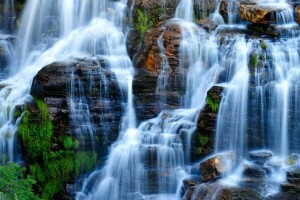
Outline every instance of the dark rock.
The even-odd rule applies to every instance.
[[[299,25],[300,23],[300,5],[299,5],[295,7],[295,20]]]
[[[213,182],[215,183],[200,184],[194,187],[192,187],[186,192],[184,200],[198,200],[207,199],[226,200],[261,200],[262,198],[256,190],[249,188],[239,188],[226,186],[221,184],[217,182]]]
[[[300,188],[300,167],[295,166],[297,167],[292,167],[287,170],[287,181],[292,184],[297,184]]]
[[[207,96],[207,102],[209,101],[202,110],[198,118],[197,125],[197,129],[193,136],[192,143],[193,148],[192,155],[192,160],[198,160],[206,156],[212,152],[214,148],[215,135],[216,131],[217,116],[219,105],[221,101],[223,88],[215,86],[208,91]],[[207,142],[204,141],[204,138],[207,138]],[[216,106],[217,107],[212,107],[212,106]]]
[[[248,25],[248,27],[249,29],[258,33],[261,35],[267,35],[273,37],[277,37],[281,36],[290,35],[292,32],[297,33],[299,30],[299,26],[288,27],[288,28],[283,26],[279,26],[266,24],[252,24]]]
[[[230,171],[232,166],[235,161],[235,155],[233,152],[230,152],[218,155],[217,155],[207,159],[204,161],[200,163],[200,175],[201,179],[199,179],[203,182],[206,182],[217,179],[223,176],[225,173]]]
[[[194,0],[194,13],[196,18],[199,19],[204,19],[210,16],[216,9],[216,1],[206,0]]]
[[[268,168],[263,167],[255,164],[244,164],[244,170],[243,175],[247,177],[256,178],[261,178],[266,176],[266,175],[271,173],[271,170]]]
[[[130,58],[133,59],[136,53],[138,52],[140,43],[141,41],[141,35],[139,31],[135,29],[131,29],[127,35],[126,44],[126,45],[128,52]]]
[[[99,150],[99,155],[104,155],[107,151],[106,147],[112,143],[117,138],[122,111],[122,96],[114,75],[110,70],[106,68],[104,60],[100,59],[96,62],[91,59],[76,59],[73,61],[67,62],[53,63],[40,70],[33,80],[31,91],[32,96],[45,100],[50,113],[50,117],[53,123],[55,135],[66,134],[75,134],[78,128],[80,122],[73,123],[70,109],[71,85],[73,79],[74,85],[74,89],[77,90],[82,86],[82,94],[86,100],[87,105],[89,109],[91,120],[93,122],[92,128],[94,133],[95,145],[101,145],[95,149]],[[85,143],[84,148],[93,149],[93,145],[89,144],[89,138],[85,138],[82,142]],[[102,88],[105,84],[108,88]],[[76,96],[73,98],[82,98]],[[105,126],[109,125],[109,129]],[[74,78],[72,79],[72,73]],[[104,91],[110,91],[108,93]]]
[[[261,164],[261,165],[263,164],[273,156],[273,154],[271,152],[267,151],[250,151],[248,155],[250,159],[254,161],[257,164]]]
[[[222,197],[218,199],[227,200],[261,200],[262,198],[257,191],[253,189],[241,188],[226,188],[221,191],[219,196]]]
[[[198,183],[198,182],[197,178],[200,178],[198,177],[189,177],[191,178],[184,179],[183,182],[184,187],[187,188],[196,186]]]
[[[292,192],[300,194],[300,186],[298,185],[287,183],[286,184],[282,184],[281,187],[281,189],[285,192]]]

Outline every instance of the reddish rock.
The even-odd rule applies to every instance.
[[[300,5],[299,5],[295,7],[295,20],[299,25],[300,23]]]
[[[244,5],[244,4],[240,6],[240,18],[243,20],[248,21],[253,23],[264,24],[269,24],[275,22],[272,16],[274,13],[283,11],[288,8],[287,7],[283,7],[279,6],[279,7],[274,6],[254,5]]]
[[[231,167],[235,160],[235,155],[233,152],[229,152],[223,154],[217,155],[206,160],[200,163],[200,175],[201,179],[200,179],[202,182],[206,182],[214,180],[221,177],[227,172],[229,172],[230,169],[231,171]]]
[[[213,21],[212,20],[204,19],[205,20],[200,20],[199,23],[199,25],[205,29],[205,30],[210,32],[211,31],[215,30],[218,26],[218,24],[217,24]]]

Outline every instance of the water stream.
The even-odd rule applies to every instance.
[[[147,199],[152,200],[181,199],[182,180],[191,174],[191,139],[197,128],[198,119],[206,103],[207,93],[213,86],[223,87],[222,99],[220,104],[216,123],[215,154],[230,151],[236,154],[235,162],[227,176],[241,172],[239,166],[247,160],[249,151],[267,149],[274,154],[272,162],[280,167],[269,177],[282,180],[282,171],[286,166],[286,161],[291,153],[300,153],[299,140],[290,138],[299,138],[300,99],[300,64],[299,49],[300,39],[292,32],[277,40],[250,37],[243,32],[246,28],[239,18],[238,9],[240,4],[230,0],[228,4],[228,20],[226,24],[220,13],[220,0],[216,4],[216,8],[210,18],[220,25],[216,30],[209,33],[194,23],[194,5],[192,0],[181,0],[173,19],[167,22],[176,24],[181,30],[181,41],[179,47],[179,69],[188,73],[182,77],[185,94],[178,110],[164,110],[155,118],[136,124],[136,118],[133,91],[134,68],[127,52],[125,38],[129,27],[126,21],[127,0],[28,0],[25,7],[19,29],[16,35],[18,39],[14,45],[0,31],[0,74],[0,118],[0,164],[21,159],[17,147],[17,140],[15,136],[20,118],[15,119],[14,112],[18,105],[22,105],[33,99],[29,94],[33,78],[43,67],[56,61],[72,61],[79,58],[103,59],[107,67],[115,76],[122,99],[123,111],[118,138],[111,146],[107,159],[102,168],[94,171],[85,181],[81,191],[77,193],[76,200],[134,200]],[[90,72],[89,90],[85,91],[75,72],[72,73],[68,100],[71,108],[71,125],[77,138],[88,137],[94,146],[95,130],[86,94],[108,99],[109,93],[105,75],[100,71],[96,73]],[[285,9],[273,16],[276,27],[285,28],[295,25],[293,13],[284,0],[268,0],[260,2],[262,6],[277,6]],[[160,55],[163,61],[156,88],[157,94],[169,91],[168,83],[170,66],[164,48],[163,34],[157,39]],[[101,94],[94,94],[94,78],[100,78]],[[104,116],[101,121],[104,135],[110,127]],[[6,0],[5,9],[14,7],[13,1]],[[236,34],[226,34],[224,30],[238,30]],[[0,29],[4,31],[8,27],[9,19]],[[165,104],[167,100],[158,98],[159,103]],[[1,54],[2,47],[6,54]],[[132,6],[129,13],[134,12]],[[241,181],[240,176],[235,182]]]

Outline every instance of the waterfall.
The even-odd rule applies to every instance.
[[[103,106],[111,104],[107,77],[105,73],[110,72],[120,94],[122,113],[117,140],[110,146],[107,159],[100,169],[96,169],[85,179],[81,190],[76,193],[76,200],[141,200],[168,200],[181,199],[183,180],[192,174],[191,169],[194,164],[191,157],[193,137],[196,132],[197,136],[204,134],[198,131],[198,121],[203,109],[208,102],[207,94],[213,86],[223,87],[222,97],[217,114],[214,149],[213,153],[233,152],[236,160],[224,178],[243,173],[240,166],[253,165],[249,152],[258,150],[272,152],[272,158],[263,166],[271,169],[269,178],[278,178],[282,181],[281,175],[291,153],[300,153],[300,123],[300,67],[299,32],[287,29],[295,26],[294,13],[285,0],[262,0],[257,5],[283,9],[272,14],[272,26],[285,29],[289,33],[278,39],[267,36],[259,38],[248,30],[246,24],[239,19],[239,2],[232,0],[227,1],[227,20],[221,16],[221,1],[217,1],[213,14],[206,17],[220,25],[213,31],[207,31],[196,24],[194,13],[195,8],[193,0],[181,0],[173,19],[169,20],[157,40],[159,55],[162,61],[154,95],[171,92],[170,78],[174,66],[170,65],[164,44],[164,32],[170,23],[180,30],[180,42],[178,46],[179,64],[176,68],[179,72],[177,84],[184,89],[181,104],[177,110],[162,110],[156,117],[137,124],[133,91],[133,83],[135,71],[126,49],[126,35],[131,22],[126,15],[134,12],[135,0],[132,0],[132,7],[127,9],[127,0],[28,0],[25,7],[15,39],[7,34],[13,27],[15,16],[14,0],[5,0],[3,10],[13,12],[0,14],[5,19],[0,34],[0,164],[20,161],[16,135],[21,118],[15,116],[15,111],[32,101],[30,90],[34,76],[44,67],[55,62],[70,62],[87,59],[92,60],[100,67],[99,71],[92,70],[87,73],[88,83],[83,83],[76,68],[71,72],[67,95],[68,104],[70,108],[70,128],[73,136],[85,142],[89,139],[92,148],[96,148],[96,123],[101,123],[101,132],[105,135],[110,131],[110,122],[106,120],[106,116],[99,116],[100,122],[93,120],[90,103],[91,100],[107,99]],[[163,105],[167,104],[166,96],[155,100]],[[167,13],[167,2],[163,0],[162,10]],[[238,176],[237,184],[242,181],[242,177]],[[216,186],[216,193],[221,190]],[[96,87],[96,80],[100,85]]]
[[[124,119],[123,127],[135,127],[135,121],[131,90],[133,71],[132,65],[126,51],[125,38],[123,31],[123,11],[126,7],[126,1],[121,1],[115,2],[98,0],[92,2],[84,0],[72,1],[68,1],[67,5],[72,4],[73,12],[68,6],[66,9],[66,2],[53,0],[30,0],[26,4],[18,34],[19,42],[16,46],[18,50],[12,58],[13,62],[12,66],[20,66],[18,67],[10,68],[12,76],[0,82],[3,87],[0,91],[0,98],[1,104],[0,111],[1,115],[0,126],[0,138],[1,144],[0,157],[8,157],[9,162],[15,160],[15,134],[17,130],[17,122],[14,118],[14,110],[17,105],[22,105],[26,102],[31,99],[29,94],[32,81],[33,78],[41,68],[55,61],[70,59],[77,57],[90,57],[95,56],[103,58],[108,68],[115,74],[124,98],[124,102],[128,102],[128,106],[125,106],[126,113]],[[71,28],[69,19],[74,22]],[[88,115],[87,109],[84,113]],[[65,13],[69,17],[64,17]],[[107,30],[102,32],[98,30]]]
[[[1,12],[0,17],[2,18],[0,21],[0,30],[4,31],[5,32],[9,32],[14,31],[16,24],[16,17],[15,4],[15,0],[3,0],[3,1],[0,5],[0,10]]]
[[[244,157],[247,150],[246,146],[247,142],[245,137],[247,122],[246,124],[247,116],[247,106],[248,94],[249,74],[248,64],[249,50],[249,44],[246,43],[244,38],[238,38],[233,39],[232,44],[230,44],[224,49],[232,52],[225,52],[229,54],[229,77],[233,77],[228,82],[225,87],[224,96],[220,105],[219,113],[218,114],[215,151],[217,152],[226,151],[234,151],[237,155],[239,162]]]

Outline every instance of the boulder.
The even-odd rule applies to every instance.
[[[235,153],[231,152],[228,152],[223,154],[217,155],[207,159],[200,163],[200,179],[202,182],[206,182],[214,180],[219,178],[230,171],[235,161]]]
[[[244,168],[243,175],[247,177],[254,178],[262,178],[271,173],[271,169],[254,164],[250,163],[252,164],[244,164]]]
[[[250,151],[248,155],[250,159],[256,163],[257,164],[263,165],[263,164],[273,156],[272,152],[268,151]]]
[[[205,19],[199,21],[199,25],[207,31],[210,32],[214,30],[218,27],[218,24],[211,20]]]
[[[242,4],[240,7],[240,16],[241,20],[247,21],[256,24],[267,24],[276,23],[274,16],[277,12],[281,12],[287,9],[290,9],[287,7],[278,6],[260,5],[246,5]]]
[[[74,91],[79,91],[79,87],[81,87],[83,96],[78,95],[74,95],[74,102],[79,102],[79,98],[85,99],[85,105],[88,107],[90,115],[91,128],[94,134],[94,138],[97,151],[99,151],[99,155],[104,155],[107,151],[106,147],[117,138],[119,130],[119,124],[122,114],[122,97],[115,76],[110,70],[106,68],[104,60],[99,58],[98,60],[86,59],[75,59],[69,62],[56,62],[42,68],[35,77],[31,89],[31,95],[38,98],[45,100],[49,111],[51,120],[54,126],[54,135],[67,134],[75,134],[80,131],[81,121],[77,121],[74,123],[72,119],[71,106],[71,94],[72,80],[73,82]],[[84,148],[90,149],[94,147],[88,142],[92,142],[88,138],[84,137]],[[82,115],[82,113],[75,112],[73,116]],[[108,88],[104,88],[105,84]],[[110,93],[105,92],[106,90]]]

